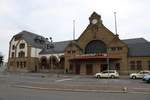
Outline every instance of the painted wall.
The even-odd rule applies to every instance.
[[[18,57],[18,53],[21,51],[25,52],[25,57],[27,57],[27,42],[26,41],[22,39],[22,40],[19,41],[18,44],[16,48],[16,57]],[[20,50],[19,46],[22,42],[23,43],[25,44],[25,48],[21,49]]]
[[[32,47],[31,50],[31,57],[38,57],[39,59],[39,53],[40,53],[42,49]]]

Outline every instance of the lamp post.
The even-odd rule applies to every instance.
[[[52,37],[48,38],[50,39],[50,49],[52,50],[54,48],[53,44]],[[51,53],[50,59],[51,67],[51,71],[53,71],[53,62],[52,55]]]
[[[107,64],[108,76],[108,80],[109,78],[109,73],[110,67],[109,62],[110,64],[108,52],[108,47],[107,49]]]

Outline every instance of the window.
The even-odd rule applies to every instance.
[[[25,48],[25,44],[23,43],[22,42],[19,46],[20,49],[24,49]]]
[[[130,61],[130,68],[131,70],[135,70],[135,61]]]
[[[117,50],[120,51],[122,50],[122,47],[117,47]]]
[[[18,53],[18,57],[25,57],[25,53],[22,51],[21,51]]]
[[[22,62],[20,62],[20,68],[24,67],[22,66]]]
[[[72,52],[70,50],[66,52],[69,54]]]
[[[11,57],[14,58],[15,54],[16,53],[12,52]]]
[[[106,44],[102,41],[98,40],[94,40],[90,42],[86,45],[85,50],[85,54],[99,53],[106,53],[107,52],[107,48]]]
[[[13,45],[12,48],[13,51],[15,49],[15,45]]]
[[[120,63],[116,63],[116,67],[115,65],[116,69],[115,67],[116,70],[120,70]]]
[[[150,61],[148,61],[148,70],[150,70]]]
[[[73,50],[72,53],[75,53],[77,51]]]
[[[115,47],[111,47],[112,52],[113,51],[116,51],[116,48]]]
[[[136,61],[136,66],[137,64],[136,68],[137,66],[137,70],[142,70],[142,61]]]
[[[130,65],[131,70],[142,70],[142,61],[132,61],[131,60]]]
[[[121,51],[122,49],[122,47],[111,47],[110,49],[113,51]]]

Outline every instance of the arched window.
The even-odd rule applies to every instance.
[[[18,53],[18,57],[25,57],[25,52],[21,51]]]
[[[25,47],[25,43],[21,43],[19,46],[20,49],[24,49]]]
[[[85,54],[96,53],[106,53],[107,52],[107,48],[104,42],[103,42],[99,40],[94,40],[90,42],[86,45],[85,50]]]

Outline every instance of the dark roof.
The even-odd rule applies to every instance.
[[[150,56],[150,42],[149,42],[143,38],[137,38],[133,39],[129,39],[121,40],[126,44],[127,44],[129,52],[128,51],[128,56]],[[64,53],[64,51],[67,46],[71,41],[72,40],[67,40],[69,41],[56,42],[52,43],[54,44],[54,48],[52,49],[44,49],[39,53],[42,54],[49,54],[60,53]]]
[[[126,45],[127,43],[128,49],[128,56],[150,56],[150,42],[143,38],[133,38],[135,39],[130,39],[122,40]]]
[[[122,40],[124,43],[129,44],[142,43],[147,43],[148,41],[146,39],[142,38],[135,38],[131,39],[128,39]]]
[[[150,42],[146,42],[148,43],[138,43],[132,44],[128,44],[129,52],[128,51],[129,56],[150,56]]]
[[[20,37],[24,39],[27,43],[31,45],[32,47],[41,48],[41,49],[44,48],[45,44],[50,42],[44,37],[30,32],[26,31],[23,31],[19,33],[14,36],[16,39],[16,37]]]
[[[54,47],[54,48],[47,49],[43,49],[40,53],[41,54],[49,54],[60,53],[64,53],[64,51],[67,46],[71,41],[70,39],[69,41],[55,42],[53,43]]]
[[[18,36],[22,38],[29,44],[34,47],[44,49],[39,53],[42,54],[49,54],[60,53],[64,53],[65,49],[72,40],[65,41],[59,42],[55,42],[53,43],[54,47],[55,48],[46,49],[45,46],[46,48],[46,44],[51,44],[47,39],[42,36],[29,32],[25,31],[23,31],[18,34],[13,37],[18,37]],[[128,56],[150,56],[150,42],[149,42],[143,38],[137,38],[133,39],[129,39],[121,40],[126,44],[127,44],[129,52],[128,51]]]

